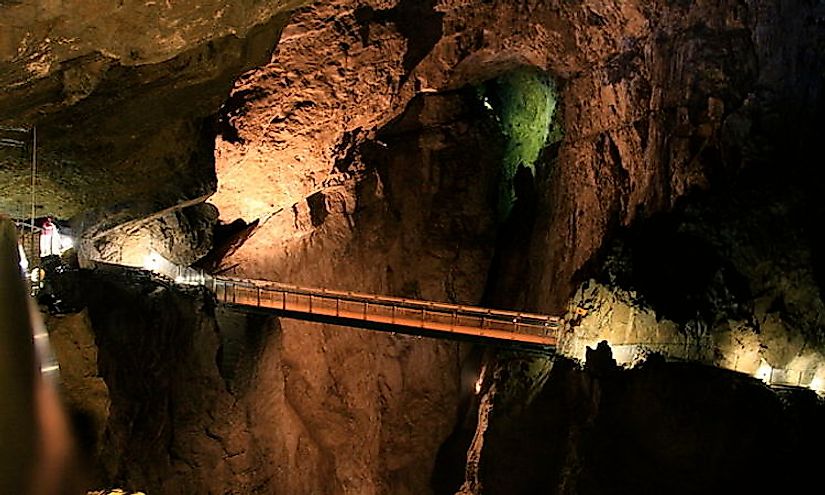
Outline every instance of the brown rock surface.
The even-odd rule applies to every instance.
[[[294,2],[227,1],[218,0],[203,2],[2,2],[0,11],[0,125],[23,128],[37,125],[39,173],[38,216],[50,213],[66,218],[84,212],[88,226],[117,212],[128,220],[209,193],[214,189],[213,147],[207,117],[218,109],[232,80],[242,71],[265,60]],[[29,209],[29,154],[2,148],[0,175],[0,208],[25,217]],[[30,147],[31,136],[21,138]]]
[[[110,403],[108,388],[98,369],[98,351],[92,327],[87,313],[83,311],[75,314],[49,317],[45,321],[49,331],[49,341],[61,368],[60,373],[61,392],[72,415],[82,415],[87,429],[84,433],[91,437],[82,439],[87,444],[83,447],[99,448],[108,419]],[[94,456],[99,452],[86,452]]]
[[[689,191],[723,184],[740,170],[771,156],[771,146],[794,135],[789,125],[815,113],[821,100],[821,7],[777,0],[596,1],[334,0],[301,8],[286,28],[269,63],[240,76],[226,100],[229,83],[245,68],[264,62],[282,28],[284,3],[233,3],[242,22],[216,15],[225,2],[206,2],[193,18],[188,4],[159,15],[162,4],[130,5],[126,17],[105,7],[100,40],[66,13],[56,16],[54,38],[30,27],[32,17],[24,2],[0,2],[16,29],[3,31],[0,54],[6,92],[0,95],[0,123],[38,122],[45,143],[43,184],[53,201],[42,208],[69,216],[87,208],[103,208],[86,216],[86,226],[105,227],[207,195],[219,181],[213,201],[225,219],[261,220],[257,232],[224,264],[242,275],[313,285],[462,302],[518,305],[520,309],[560,313],[575,284],[574,275],[593,258],[616,228],[671,207]],[[285,321],[266,327],[234,389],[226,390],[217,365],[220,337],[201,302],[163,302],[155,292],[120,295],[127,300],[147,297],[155,306],[122,313],[116,300],[90,316],[101,329],[101,368],[112,395],[108,473],[120,479],[172,493],[196,490],[304,493],[426,493],[438,445],[448,435],[464,392],[458,387],[463,351],[459,346]],[[467,88],[521,66],[537,67],[557,80],[564,139],[540,157],[530,226],[509,230],[494,223],[501,140]],[[575,470],[545,484],[572,494],[596,477],[580,459],[594,459],[572,444],[570,456],[550,457]],[[4,158],[0,191],[9,209],[26,203],[23,158]],[[582,405],[587,421],[598,419],[600,391],[588,377],[566,376],[573,391],[565,398]],[[479,480],[493,479],[491,493],[507,493],[497,471],[486,471],[483,431],[470,457],[480,460]],[[111,42],[108,34],[133,21],[157,17],[161,27]],[[494,408],[485,418],[493,433],[511,427]],[[133,373],[148,368],[153,386],[134,382]],[[616,408],[647,395],[623,394],[619,386]],[[215,144],[209,118],[222,103]],[[758,397],[771,420],[776,405]],[[515,232],[514,247],[495,239]],[[586,449],[600,443],[572,435]],[[503,457],[519,442],[501,443]],[[527,260],[512,263],[502,253]]]
[[[264,234],[255,234],[232,259],[240,273],[253,277],[274,278],[309,285],[468,303],[480,300],[494,244],[494,200],[497,159],[495,128],[477,123],[466,101],[476,101],[472,91],[418,98],[406,113],[377,137],[383,144],[364,149],[362,180],[326,188],[269,219]],[[278,484],[299,492],[313,488],[328,493],[420,493],[427,490],[437,448],[449,432],[459,400],[469,391],[459,389],[462,352],[457,344],[402,337],[282,320],[279,365],[285,388],[271,391],[272,419],[289,417],[276,443],[302,470],[278,473]],[[320,485],[304,485],[314,472]],[[294,453],[294,442],[306,450]],[[281,234],[273,241],[271,232]],[[420,166],[408,167],[408,160]],[[291,414],[277,414],[286,408]]]
[[[800,489],[816,483],[815,455],[802,454],[817,451],[822,438],[819,428],[811,427],[822,417],[822,403],[812,397],[778,396],[755,379],[721,370],[687,364],[650,362],[641,369],[623,370],[609,366],[609,354],[598,369],[581,369],[567,360],[558,359],[540,394],[517,415],[492,409],[499,417],[488,427],[478,486],[481,493],[508,494],[556,493],[563,494],[632,493],[720,493],[737,492],[760,493]]]

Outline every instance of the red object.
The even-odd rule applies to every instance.
[[[49,235],[53,234],[55,227],[55,226],[51,221],[50,219],[46,219],[43,224],[42,226],[43,232],[43,234],[48,235]]]

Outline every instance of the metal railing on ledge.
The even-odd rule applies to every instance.
[[[200,270],[155,260],[151,270],[182,284],[208,287],[219,303],[247,310],[258,310],[294,318],[364,328],[427,336],[508,342],[545,352],[557,353],[578,359],[584,359],[584,348],[595,345],[604,338],[574,334],[561,338],[563,319],[551,316],[352,292],[309,288],[268,281],[209,275]],[[719,362],[713,340],[708,335],[700,338],[684,338],[678,341],[656,342],[608,342],[618,364],[629,364],[646,353],[655,352],[671,360],[694,362],[752,375],[771,386],[809,388],[821,393],[825,390],[825,380],[816,369],[794,369],[772,368],[763,362],[757,370],[745,370],[735,355],[732,363]]]
[[[726,359],[721,359],[717,356],[719,352],[709,335],[702,338],[685,338],[679,341],[661,342],[608,342],[615,361],[621,365],[631,365],[639,359],[644,359],[647,354],[656,353],[671,361],[691,362],[728,370],[752,376],[773,387],[809,388],[820,394],[825,393],[825,383],[818,376],[818,368],[774,368],[757,356],[758,362],[754,358],[741,360],[736,353]],[[557,353],[580,358],[584,354],[583,347],[595,347],[597,342],[604,339],[595,338],[581,339],[577,336],[566,339],[562,337]]]
[[[561,319],[550,316],[443,303],[333,290],[309,288],[265,281],[219,277],[204,277],[205,285],[212,288],[219,303],[266,310],[292,317],[396,332],[478,340],[503,341],[551,350],[556,346]],[[186,283],[186,278],[197,284],[197,274],[181,274],[178,281]]]

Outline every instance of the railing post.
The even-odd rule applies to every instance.
[[[261,305],[261,289],[260,287],[256,287],[257,299],[257,306],[260,307]]]
[[[236,303],[237,285],[236,287],[233,283],[232,292],[232,301],[234,305]]]
[[[365,301],[363,304],[364,304],[363,313],[363,319],[366,320],[367,318],[368,305],[369,303]]]
[[[340,298],[336,296],[335,300],[336,302],[336,317],[339,317],[340,313]]]
[[[284,290],[282,290],[282,310],[286,311],[286,291]]]
[[[393,304],[391,307],[391,324],[395,324],[395,320],[396,306]]]
[[[309,300],[308,305],[309,309],[308,310],[309,313],[312,313],[312,294],[310,293],[308,297]]]
[[[426,316],[426,308],[423,308],[422,306],[421,315],[421,323],[420,327],[424,329],[424,325]]]

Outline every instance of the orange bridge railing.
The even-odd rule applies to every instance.
[[[342,291],[301,287],[272,282],[222,277],[210,277],[200,282],[211,287],[219,303],[256,309],[301,319],[306,319],[351,326],[451,338],[508,342],[551,351],[556,347],[561,322],[558,317],[443,303]]]

